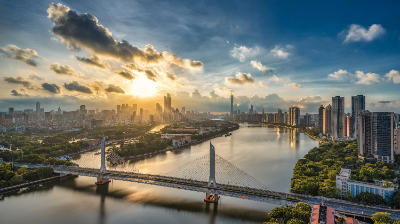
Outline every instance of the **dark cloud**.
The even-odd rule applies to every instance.
[[[254,78],[249,74],[238,72],[236,75],[236,77],[226,77],[225,79],[228,84],[238,85],[242,85],[248,83],[254,83]]]
[[[61,75],[76,76],[81,76],[76,72],[75,72],[73,68],[68,65],[63,65],[65,66],[60,65],[57,61],[49,66],[49,70],[50,69],[56,73]]]
[[[157,82],[156,77],[157,79],[157,76],[153,71],[149,70],[145,70],[146,77],[150,80],[151,80],[155,82]]]
[[[48,12],[48,16],[54,24],[52,29],[52,33],[60,38],[62,42],[66,44],[71,50],[79,50],[84,49],[95,55],[101,55],[116,58],[128,62],[136,61],[149,64],[149,63],[160,64],[166,63],[170,64],[174,64],[181,67],[186,67],[197,68],[202,67],[202,63],[198,61],[191,61],[187,59],[182,59],[172,53],[166,52],[157,52],[152,45],[148,45],[143,49],[133,45],[124,40],[120,42],[116,41],[109,30],[98,23],[98,18],[87,13],[79,15],[76,11],[73,11],[69,8],[61,4],[57,4],[51,3],[47,11]]]
[[[9,59],[15,60],[17,61],[21,61],[29,65],[37,67],[36,66],[39,64],[32,58],[38,58],[38,55],[36,51],[29,49],[22,49],[14,45],[7,45],[6,47],[2,48],[0,48],[0,55],[4,53]]]
[[[176,80],[176,75],[172,74],[173,73],[166,72],[166,77],[173,81]]]
[[[58,94],[62,93],[61,92],[61,86],[60,86],[56,84],[43,83],[42,86],[43,89],[51,93]]]
[[[27,80],[25,80],[25,78],[21,76],[16,77],[18,78],[10,77],[4,77],[4,81],[9,83],[16,84],[21,84],[26,88],[30,89],[33,88],[33,83]]]
[[[23,96],[26,97],[31,95],[26,94],[24,90],[25,89],[21,89],[21,91],[13,90],[11,91],[11,95],[14,96]]]
[[[131,71],[127,70],[122,70],[118,71],[114,71],[114,73],[119,75],[126,79],[131,80],[135,79],[136,77]]]
[[[106,69],[110,67],[110,65],[106,62],[100,60],[100,58],[95,55],[92,56],[87,58],[86,57],[82,57],[76,56],[76,59],[81,62],[83,62],[88,65],[90,66],[97,67],[104,69]]]
[[[118,93],[125,94],[125,90],[120,87],[121,86],[117,86],[115,85],[111,84],[104,90],[107,92],[111,92],[109,93],[113,92]]]
[[[145,74],[148,79],[153,81],[156,82],[157,82],[158,74],[154,70],[146,68],[146,69],[141,68],[139,67],[135,64],[131,63],[124,66],[123,67],[129,70],[136,71],[134,72],[139,72]]]
[[[88,87],[84,85],[79,84],[77,81],[73,81],[69,83],[64,83],[64,87],[68,90],[71,91],[75,91],[84,93],[91,94],[93,93],[91,89]]]

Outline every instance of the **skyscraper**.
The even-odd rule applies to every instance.
[[[395,116],[393,112],[371,112],[363,110],[359,112],[358,119],[358,133],[357,135],[358,153],[365,156],[369,155],[373,155],[376,160],[381,161],[390,162],[394,162],[394,133],[396,124],[395,123]]]
[[[79,110],[80,114],[86,114],[87,112],[85,106],[86,105],[81,105],[80,108],[80,112]]]
[[[164,96],[164,112],[165,112],[169,113],[171,110],[171,97],[169,93],[167,93],[167,96]]]
[[[278,109],[277,116],[278,116],[277,119],[276,123],[283,123],[283,118],[282,109]]]
[[[133,104],[132,108],[132,112],[136,112],[137,110],[137,104]]]
[[[117,114],[120,114],[121,112],[121,105],[117,105]]]
[[[14,108],[12,107],[9,108],[9,113],[7,114],[12,115],[14,114]]]
[[[289,124],[290,125],[295,126],[300,125],[300,109],[297,107],[290,107],[288,112],[289,122],[288,120]]]
[[[185,107],[182,107],[182,112],[181,110],[182,115],[185,115],[186,113]]]
[[[143,119],[143,108],[140,108],[140,116],[139,114],[140,118],[139,116],[141,122]]]
[[[332,110],[332,106],[330,104],[324,109],[323,110],[323,122],[322,120],[323,126],[323,135],[332,134],[332,126],[331,128],[332,123],[331,116]]]
[[[39,116],[40,112],[40,104],[38,101],[36,104],[36,114],[38,114]]]
[[[321,105],[318,110],[318,128],[320,132],[323,132],[323,113],[324,109],[325,109],[323,105]]]
[[[336,96],[332,98],[332,118],[331,116],[332,124],[332,135],[334,139],[343,138],[345,137],[345,110],[344,112],[345,106],[345,97]]]
[[[230,117],[233,118],[233,96],[231,92],[231,104]]]
[[[358,119],[358,115],[361,110],[365,110],[365,96],[361,95],[356,95],[358,96],[352,96],[352,111],[350,129],[350,136],[353,138],[357,138]]]

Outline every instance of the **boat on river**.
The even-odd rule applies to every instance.
[[[220,197],[219,195],[217,196],[216,196],[213,194],[211,194],[207,193],[205,198],[204,199],[205,202],[212,203],[217,203]]]

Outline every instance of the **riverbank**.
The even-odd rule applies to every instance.
[[[219,133],[204,139],[192,141],[193,142],[180,146],[174,147],[168,146],[167,148],[160,150],[158,150],[154,152],[142,154],[134,156],[126,156],[125,159],[127,160],[131,159],[135,159],[148,156],[154,156],[158,154],[164,153],[168,151],[172,151],[178,149],[185,148],[197,145],[207,141],[213,140],[212,139],[224,136],[224,134]],[[232,132],[239,129],[239,127],[236,128],[236,127],[229,130],[228,131],[228,132]]]
[[[3,188],[0,188],[0,193],[6,193],[10,191],[11,191],[25,187],[41,183],[46,183],[63,178],[58,174],[59,175],[55,176],[38,180],[34,181],[31,181],[24,183]]]

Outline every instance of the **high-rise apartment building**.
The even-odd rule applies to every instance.
[[[121,112],[121,105],[117,105],[117,114],[120,114]]]
[[[395,137],[394,139],[396,123],[395,125],[395,116],[393,112],[378,112],[360,111],[358,117],[358,136],[357,140],[358,146],[358,153],[365,156],[368,155],[373,155],[375,159],[379,161],[392,162],[394,161],[394,146]]]
[[[346,132],[345,137],[350,137],[348,138],[352,137],[351,130],[352,132],[352,116],[346,116],[345,124],[346,126]]]
[[[169,113],[171,110],[171,97],[169,93],[167,93],[167,96],[164,96],[164,112],[165,112]]]
[[[181,114],[183,115],[187,114],[186,113],[185,107],[182,107],[182,109]]]
[[[233,118],[233,96],[231,92],[231,104],[230,117]]]
[[[79,112],[81,113],[79,114],[87,114],[87,109],[86,111],[85,105],[81,105],[80,108]]]
[[[332,134],[332,119],[331,121],[332,115],[332,106],[329,104],[325,109],[324,107],[323,114],[323,133],[324,135],[331,134]]]
[[[355,138],[357,138],[358,119],[358,115],[360,111],[365,110],[365,96],[361,95],[356,95],[358,96],[352,96],[352,112],[351,119],[350,132],[350,137]]]
[[[337,140],[337,139],[346,137],[345,136],[345,113],[344,108],[345,110],[345,97],[336,96],[332,98],[332,113],[331,117],[332,123],[332,137]]]
[[[143,108],[140,108],[140,112],[139,117],[141,122],[143,119]]]
[[[137,110],[137,104],[133,104],[132,108],[132,112],[136,112]]]
[[[290,107],[288,113],[289,121],[289,125],[295,126],[300,125],[300,109],[297,107]]]
[[[15,108],[11,107],[10,106],[8,114],[11,115],[15,114],[14,113],[14,109]]]
[[[36,104],[36,114],[38,114],[39,116],[40,112],[40,104],[38,101]]]
[[[323,105],[321,105],[318,110],[318,130],[321,132],[323,132],[323,113],[324,109],[325,109]]]
[[[278,109],[277,115],[277,119],[276,123],[283,123],[283,118],[282,109]]]

